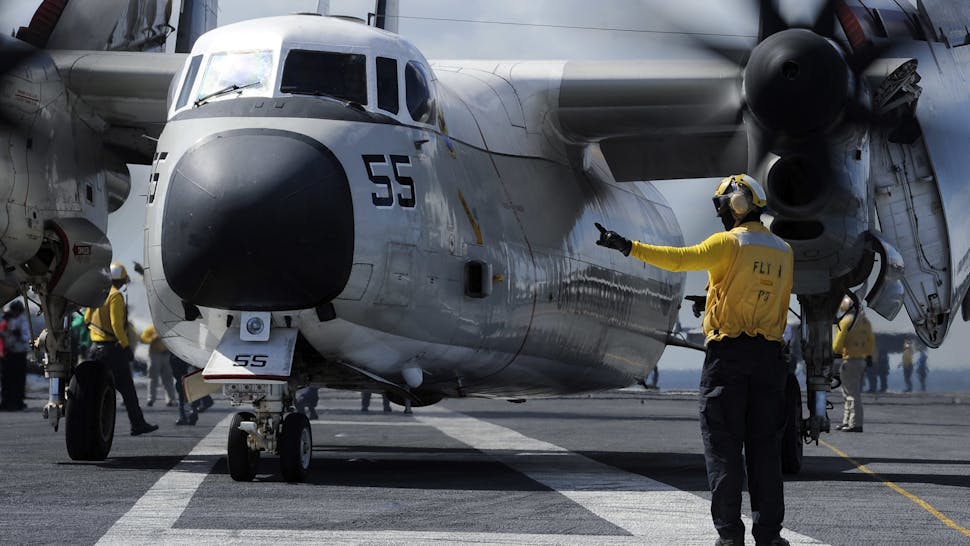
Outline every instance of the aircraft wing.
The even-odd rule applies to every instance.
[[[620,181],[709,177],[744,171],[747,164],[747,138],[741,118],[740,70],[737,64],[722,59],[702,60],[605,61],[568,62],[564,65],[559,95],[558,120],[566,136],[576,140],[598,142],[615,178]]]
[[[60,73],[65,86],[105,124],[104,142],[127,163],[149,164],[155,147],[154,139],[159,136],[167,118],[167,96],[174,77],[181,71],[186,55],[182,54],[94,51],[48,51]]]
[[[28,24],[18,28],[16,38],[44,50],[53,60],[65,85],[74,95],[76,110],[84,121],[102,130],[105,146],[127,163],[150,163],[155,141],[165,123],[167,95],[174,76],[181,70],[185,56],[160,53],[168,36],[174,30],[169,24],[173,0],[42,0]],[[207,18],[199,16],[194,23],[179,24],[188,28],[180,38],[190,45],[198,35],[214,26],[214,17]],[[185,0],[181,3],[190,13],[214,11],[212,0]]]

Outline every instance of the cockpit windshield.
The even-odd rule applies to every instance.
[[[234,91],[240,93],[246,90],[258,90],[265,89],[272,76],[273,64],[273,52],[268,50],[252,51],[219,52],[211,55],[196,97],[197,103],[205,101]]]
[[[363,105],[367,105],[366,59],[365,55],[304,50],[291,50],[286,58],[283,70],[280,91],[284,93],[326,96]]]

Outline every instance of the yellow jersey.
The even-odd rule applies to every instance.
[[[902,353],[902,358],[901,365],[905,368],[911,368],[913,365],[913,359],[915,351],[911,345],[905,347]]]
[[[154,326],[150,324],[140,335],[140,340],[141,342],[149,345],[149,353],[161,353],[168,352],[167,348],[157,332]]]
[[[793,282],[793,254],[789,244],[772,234],[759,222],[747,222],[729,231],[716,233],[697,245],[686,247],[655,246],[633,240],[630,255],[660,268],[671,271],[707,270],[709,275],[703,330],[708,341],[747,335],[752,336],[762,335],[767,339],[784,343],[783,339]]]
[[[833,342],[833,352],[846,359],[855,358],[863,358],[873,356],[875,345],[874,333],[870,322],[864,314],[860,314],[853,322],[853,315],[849,314],[842,318],[838,325]]]
[[[99,309],[89,308],[85,311],[84,321],[89,327],[90,335],[92,342],[111,342],[116,341],[123,347],[129,347],[129,342],[127,332],[127,320],[125,303],[123,294],[116,288],[112,286],[104,304]]]

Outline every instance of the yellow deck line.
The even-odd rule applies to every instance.
[[[886,486],[908,499],[928,512],[949,527],[970,538],[970,529],[959,525],[927,502],[896,484],[884,478],[864,465],[859,463],[850,457],[844,452],[821,439],[820,438],[819,443],[830,449],[838,455],[853,464],[861,471],[880,481]]]

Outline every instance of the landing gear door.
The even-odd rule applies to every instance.
[[[919,336],[929,347],[939,347],[950,323],[952,283],[952,273],[949,235],[939,187],[923,138],[919,138],[911,144],[893,143],[885,135],[876,133],[874,138],[871,178],[874,182],[874,195],[881,231],[893,244],[903,258],[905,270],[900,278],[904,289],[903,302]]]
[[[874,287],[866,297],[867,305],[888,320],[894,320],[904,302],[905,291],[902,280],[905,270],[903,257],[886,239],[882,234],[869,231],[869,245],[880,257],[881,269]]]
[[[247,341],[240,339],[240,328],[229,328],[210,358],[202,374],[206,382],[213,383],[287,383],[290,374],[298,331],[294,328],[273,328],[267,341]]]

